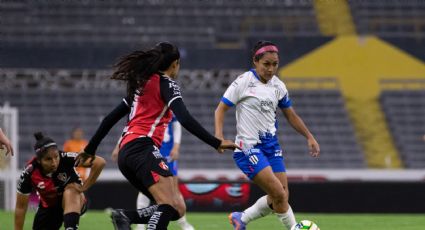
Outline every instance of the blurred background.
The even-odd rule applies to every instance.
[[[318,160],[309,157],[306,141],[287,124],[282,114],[278,113],[280,142],[283,148],[290,184],[292,202],[299,211],[360,212],[425,212],[425,201],[417,194],[425,194],[425,1],[419,0],[299,0],[60,0],[0,0],[0,125],[14,142],[16,157],[0,157],[0,209],[13,209],[16,179],[26,162],[33,157],[34,132],[43,131],[61,145],[71,138],[71,131],[76,128],[82,128],[85,140],[91,137],[105,115],[120,102],[125,93],[125,85],[109,79],[113,65],[119,57],[134,50],[150,47],[160,41],[169,41],[179,46],[182,55],[179,82],[182,88],[184,100],[192,114],[209,130],[213,132],[214,110],[228,85],[239,75],[251,67],[251,49],[258,40],[269,40],[277,44],[280,50],[280,68],[278,74],[287,86],[295,108],[320,143],[322,155]],[[259,189],[251,185],[235,166],[230,152],[221,155],[184,130],[179,164],[182,189],[190,209],[211,208],[221,210],[229,203],[243,207],[262,194]],[[98,154],[109,161],[98,182],[90,192],[96,194],[97,199],[91,203],[94,208],[113,206],[117,202],[125,206],[133,206],[136,192],[128,185],[109,156],[124,126],[124,118],[109,134],[98,149]],[[235,121],[233,109],[226,118],[225,136],[231,140],[235,134]],[[112,201],[102,194],[111,190],[120,194],[133,193],[119,201]],[[244,192],[236,197],[229,197],[228,187]],[[328,204],[342,202],[339,206]]]

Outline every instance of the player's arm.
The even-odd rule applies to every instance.
[[[29,198],[29,194],[22,194],[18,192],[17,195],[15,210],[14,221],[14,229],[17,230],[22,230],[24,225],[25,217],[28,206]]]
[[[119,145],[120,141],[118,141],[113,150],[111,154],[111,157],[112,161],[117,162],[118,158],[119,149]]]
[[[215,136],[220,139],[224,139],[223,131],[223,127],[225,114],[228,110],[230,107],[223,102],[220,102],[215,111]]]
[[[95,159],[94,159],[91,167],[90,172],[81,189],[83,193],[85,191],[86,191],[95,183],[104,167],[106,165],[106,161],[102,157],[96,156]]]
[[[129,100],[124,99],[121,103],[104,118],[95,133],[93,137],[92,137],[82,153],[79,154],[76,160],[76,166],[89,166],[95,158],[94,157],[97,148],[103,139],[109,132],[111,129],[119,120],[130,112]]]
[[[173,129],[173,145],[172,149],[170,153],[170,156],[172,160],[178,160],[179,156],[180,147],[182,132],[181,124],[177,121],[173,121],[172,123]]]
[[[292,106],[290,106],[285,108],[281,108],[283,113],[285,117],[293,128],[299,133],[304,136],[307,140],[310,153],[313,157],[318,157],[320,154],[320,147],[318,143],[303,121],[298,115],[295,111]]]
[[[185,129],[203,141],[219,151],[220,153],[224,151],[224,149],[229,149],[240,148],[230,140],[225,140],[221,141],[212,135],[202,127],[199,123],[188,111],[182,99],[178,85],[174,81],[166,79],[168,80],[162,80],[160,85],[161,89],[161,94],[162,98],[167,104],[175,115],[177,119]]]

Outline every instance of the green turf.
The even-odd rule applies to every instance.
[[[377,230],[425,230],[425,214],[317,214],[297,213],[297,220],[308,219],[317,223],[322,230],[366,230],[370,229]],[[232,229],[227,219],[227,213],[188,213],[188,220],[199,230],[221,230]],[[80,229],[85,230],[104,230],[113,229],[108,214],[104,212],[89,211],[86,215],[81,218],[80,225]],[[252,222],[248,225],[248,229],[284,229],[275,216],[271,215]],[[0,229],[13,229],[13,213],[0,211]],[[34,213],[30,211],[27,215],[24,229],[30,229],[32,220]],[[168,229],[173,230],[179,229],[173,222]]]

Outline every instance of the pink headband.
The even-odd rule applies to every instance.
[[[272,45],[267,45],[269,46],[265,46],[256,51],[255,55],[253,56],[256,56],[265,52],[278,52],[278,48],[276,46]]]

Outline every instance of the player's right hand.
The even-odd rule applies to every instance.
[[[217,150],[219,153],[223,153],[226,149],[230,150],[241,149],[240,147],[236,145],[233,141],[229,140],[222,140],[220,145]]]

